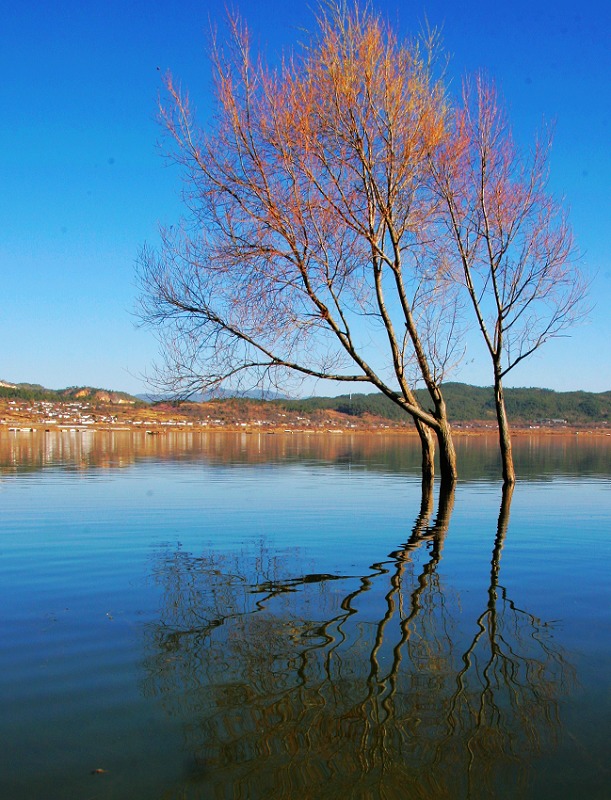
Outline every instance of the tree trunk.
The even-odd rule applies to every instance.
[[[445,415],[439,422],[439,426],[436,431],[439,447],[440,472],[442,488],[444,492],[451,488],[455,483],[457,479],[457,473],[456,454],[453,442],[450,425]]]
[[[500,451],[501,451],[503,480],[505,485],[513,485],[516,479],[512,451],[511,435],[505,405],[504,396],[501,376],[495,372],[495,386],[494,386],[496,410],[499,433]]]
[[[434,434],[431,428],[420,420],[415,419],[415,424],[420,438],[422,450],[422,478],[423,496],[432,490],[435,472],[434,455],[435,457],[435,439]]]

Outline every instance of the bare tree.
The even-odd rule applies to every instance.
[[[583,314],[586,283],[575,263],[572,234],[562,207],[548,192],[548,163],[551,140],[537,141],[532,153],[526,156],[517,148],[494,87],[480,76],[465,85],[464,102],[455,115],[451,131],[442,146],[429,160],[435,184],[445,206],[444,232],[437,237],[438,248],[446,250],[448,260],[455,262],[474,311],[477,323],[492,361],[495,397],[504,482],[509,485],[515,482],[510,432],[503,391],[503,379],[509,371],[540,348],[546,341],[561,334]]]
[[[172,145],[171,156],[183,169],[188,217],[179,227],[163,230],[160,249],[143,251],[140,263],[144,320],[160,326],[166,357],[165,385],[187,393],[205,386],[285,385],[293,377],[371,384],[414,418],[423,445],[423,479],[430,482],[434,473],[435,436],[438,440],[442,480],[455,481],[456,458],[440,383],[460,355],[459,314],[456,286],[443,255],[431,247],[441,200],[430,188],[427,155],[438,149],[445,133],[447,113],[443,87],[433,76],[433,42],[401,44],[388,25],[371,13],[343,3],[325,5],[317,18],[318,29],[302,51],[273,72],[251,56],[247,32],[236,19],[231,20],[229,45],[212,45],[217,107],[213,122],[204,129],[196,124],[186,95],[167,77],[167,102],[160,111]],[[413,393],[417,381],[423,382],[431,398],[426,409]]]

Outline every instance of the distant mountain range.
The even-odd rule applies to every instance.
[[[505,389],[507,409],[512,422],[552,421],[573,424],[607,423],[611,417],[611,391],[595,393],[581,391],[565,392],[534,388]],[[315,397],[304,399],[289,399],[281,396],[252,392],[240,396],[240,403],[268,403],[305,414],[321,409],[328,409],[359,418],[367,414],[392,420],[403,420],[405,416],[402,410],[380,393],[343,395],[335,397]],[[70,387],[59,390],[51,390],[37,384],[15,384],[0,380],[0,398],[15,398],[61,402],[76,400],[98,403],[121,404],[168,403],[172,398],[160,395],[131,395],[124,392],[88,387]],[[495,420],[494,397],[492,387],[479,387],[456,382],[444,384],[444,392],[451,420],[455,422]],[[223,403],[231,400],[230,392],[213,396],[200,395],[190,398],[189,404],[207,402]],[[431,402],[425,390],[419,390],[417,394],[422,405],[429,408]]]
[[[242,392],[238,394],[225,390],[219,389],[212,392],[201,392],[190,395],[186,402],[196,403],[200,403],[237,397],[259,401],[281,401],[289,399],[286,395],[274,392],[262,390],[253,390]],[[159,393],[157,394],[146,394],[142,393],[135,396],[139,400],[149,403],[172,402],[177,399],[172,395]]]

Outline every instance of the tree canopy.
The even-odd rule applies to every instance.
[[[182,168],[186,214],[182,224],[161,230],[161,247],[144,249],[140,260],[143,320],[160,327],[165,350],[162,385],[182,394],[227,385],[237,388],[267,385],[285,388],[295,379],[312,378],[371,385],[413,418],[422,441],[424,478],[433,478],[434,435],[438,441],[442,478],[455,480],[456,461],[442,385],[464,352],[465,305],[470,304],[492,356],[497,388],[504,373],[570,321],[582,288],[570,268],[571,240],[567,225],[550,222],[557,209],[544,192],[545,157],[536,157],[531,170],[524,170],[501,121],[494,93],[478,78],[475,106],[467,92],[461,103],[451,99],[437,65],[435,36],[400,42],[391,26],[366,6],[330,2],[319,7],[316,29],[302,49],[271,70],[251,51],[248,31],[237,17],[230,17],[227,44],[213,38],[212,54],[216,107],[211,123],[198,125],[186,94],[169,75],[160,117],[170,139],[169,156]]]

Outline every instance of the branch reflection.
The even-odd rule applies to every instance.
[[[511,489],[504,490],[495,539],[486,602],[470,634],[466,631],[457,593],[445,585],[439,568],[454,502],[453,491],[440,496],[434,521],[432,486],[424,489],[420,511],[407,541],[363,576],[304,573],[286,577],[297,565],[264,549],[232,557],[213,553],[198,558],[178,548],[161,553],[153,571],[163,591],[160,619],[146,628],[146,694],[159,698],[169,714],[181,717],[189,755],[184,784],[171,797],[305,797],[398,798],[493,797],[506,771],[513,786],[528,779],[528,760],[553,740],[559,726],[558,702],[573,680],[573,670],[554,640],[552,627],[516,606],[500,583],[501,554],[508,527]]]
[[[489,793],[497,781],[513,786],[517,797],[528,781],[531,759],[554,743],[560,730],[559,699],[568,693],[576,678],[575,670],[554,640],[552,625],[517,607],[500,582],[501,556],[508,529],[513,486],[504,486],[491,562],[490,583],[486,607],[476,620],[473,638],[461,656],[462,667],[456,675],[455,689],[447,705],[448,731],[439,748],[438,758],[440,762],[454,749],[456,759],[465,758],[466,797],[476,797],[484,786]]]

